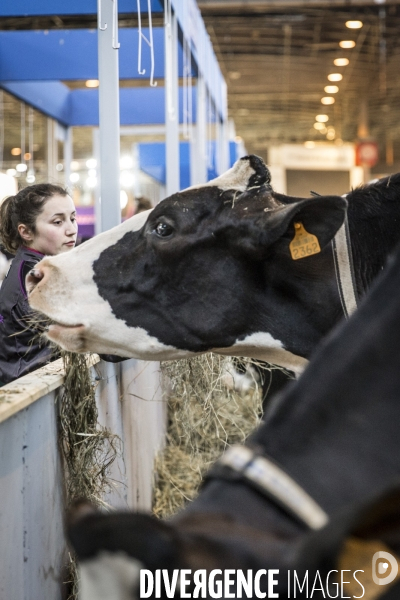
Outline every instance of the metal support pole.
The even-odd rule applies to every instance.
[[[98,183],[94,189],[95,209],[95,236],[103,231],[102,226],[102,218],[100,196],[100,190]],[[94,127],[92,131],[92,155],[96,160],[98,165],[100,165],[100,133],[98,127]],[[99,173],[99,168],[96,172]],[[98,182],[100,177],[97,177]]]
[[[225,120],[221,121],[219,120],[217,125],[218,129],[218,145],[219,171],[220,175],[230,168],[229,154],[229,147],[228,126]]]
[[[199,74],[195,91],[197,97],[196,120],[196,124],[193,128],[193,138],[191,144],[190,151],[191,185],[197,185],[207,182],[207,139],[206,135],[207,131],[206,114],[206,87],[203,77]]]
[[[165,42],[165,100],[166,146],[166,194],[169,196],[179,191],[180,187],[180,166],[179,143],[179,108],[178,91],[179,87],[178,74],[178,39],[177,20],[175,15],[172,11],[168,0],[165,4],[164,32]]]
[[[48,117],[47,120],[47,173],[48,181],[54,183],[58,178],[58,173],[55,168],[57,161],[58,154],[57,149],[57,143],[55,129],[55,123],[52,119]]]
[[[66,187],[70,185],[71,164],[73,157],[73,144],[72,131],[72,127],[66,127],[66,133],[64,143],[64,181]]]
[[[99,142],[100,149],[99,153],[100,161],[98,167],[98,175],[100,179],[100,195],[101,231],[107,230],[121,223],[120,198],[120,169],[119,165],[120,155],[120,140],[119,91],[119,71],[117,33],[118,29],[116,0],[98,0],[98,11],[101,15],[101,23],[98,17],[98,54],[99,76],[99,126],[100,131]]]

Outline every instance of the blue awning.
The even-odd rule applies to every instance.
[[[92,14],[97,14],[97,0],[2,0],[0,4],[0,17],[15,17],[36,16],[67,15]],[[119,0],[118,5],[118,9],[120,13],[137,13],[137,0]],[[163,12],[163,6],[161,0],[151,0],[151,8],[152,12]],[[140,0],[140,5],[142,13],[147,13],[147,0]]]
[[[98,49],[97,30],[81,29],[77,30],[69,29],[67,30],[33,31],[0,31],[0,81],[67,80],[98,79]],[[146,72],[142,75],[138,75],[138,30],[134,28],[122,28],[119,32],[119,73],[120,79],[148,79],[150,71],[150,52],[146,43],[142,45],[142,65]],[[155,78],[164,78],[164,28],[153,28],[155,64]],[[183,64],[182,49],[179,44],[178,53],[179,76],[183,77]],[[148,36],[148,29],[144,29],[143,33]]]

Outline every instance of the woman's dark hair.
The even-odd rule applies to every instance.
[[[58,185],[46,183],[44,184],[37,184],[26,187],[19,191],[15,196],[11,196],[5,199],[0,207],[0,239],[2,244],[7,251],[15,254],[19,247],[24,243],[18,232],[18,225],[23,224],[31,230],[34,235],[36,232],[36,220],[38,216],[42,211],[46,201],[55,195],[68,196],[67,190]]]

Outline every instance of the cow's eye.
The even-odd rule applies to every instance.
[[[164,237],[162,238],[169,237],[173,232],[173,228],[168,224],[164,222],[161,222],[157,223],[154,230],[155,232],[159,237]]]

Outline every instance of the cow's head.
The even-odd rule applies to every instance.
[[[307,230],[317,236],[323,250],[343,222],[347,202],[338,196],[284,202],[274,197],[269,181],[269,172],[261,159],[250,155],[238,161],[227,173],[205,185],[193,187],[169,197],[150,211],[138,215],[115,228],[98,236],[69,253],[41,260],[29,278],[30,302],[33,308],[48,315],[53,322],[48,331],[49,338],[68,350],[80,352],[92,351],[146,359],[174,359],[214,349],[225,349],[240,345],[239,354],[245,355],[247,342],[278,349],[283,348],[298,335],[298,320],[304,320],[314,307],[299,310],[302,295],[310,297],[310,289],[298,291],[299,284],[309,276],[314,283],[319,272],[314,256],[294,262],[289,254],[289,244],[294,234],[294,222],[301,221]]]
[[[80,600],[135,600],[141,597],[176,598],[183,597],[181,588],[183,569],[187,569],[188,579],[187,594],[193,593],[197,573],[219,573],[216,579],[223,580],[226,571],[230,568],[231,582],[238,570],[255,575],[261,569],[276,569],[276,585],[271,589],[281,597],[318,598],[339,597],[338,590],[342,590],[340,597],[362,597],[379,598],[398,599],[400,589],[400,577],[395,572],[389,583],[384,578],[398,568],[400,544],[400,486],[396,486],[374,498],[351,506],[332,517],[328,525],[318,531],[310,533],[300,527],[296,536],[288,535],[276,525],[269,531],[262,526],[256,529],[248,525],[243,515],[238,514],[235,520],[222,513],[200,512],[186,516],[178,515],[174,522],[164,522],[145,514],[123,513],[101,514],[87,504],[79,502],[70,513],[70,520],[67,530],[70,543],[78,559],[80,574]],[[315,581],[325,592],[310,594],[298,587],[294,593],[295,573],[299,583],[306,581],[310,591]],[[161,573],[158,596],[155,596],[155,572]],[[388,556],[392,558],[387,572],[379,568]],[[266,576],[260,579],[261,591],[267,591]],[[165,591],[170,585],[173,591],[167,596]],[[194,503],[201,503],[201,495]]]

